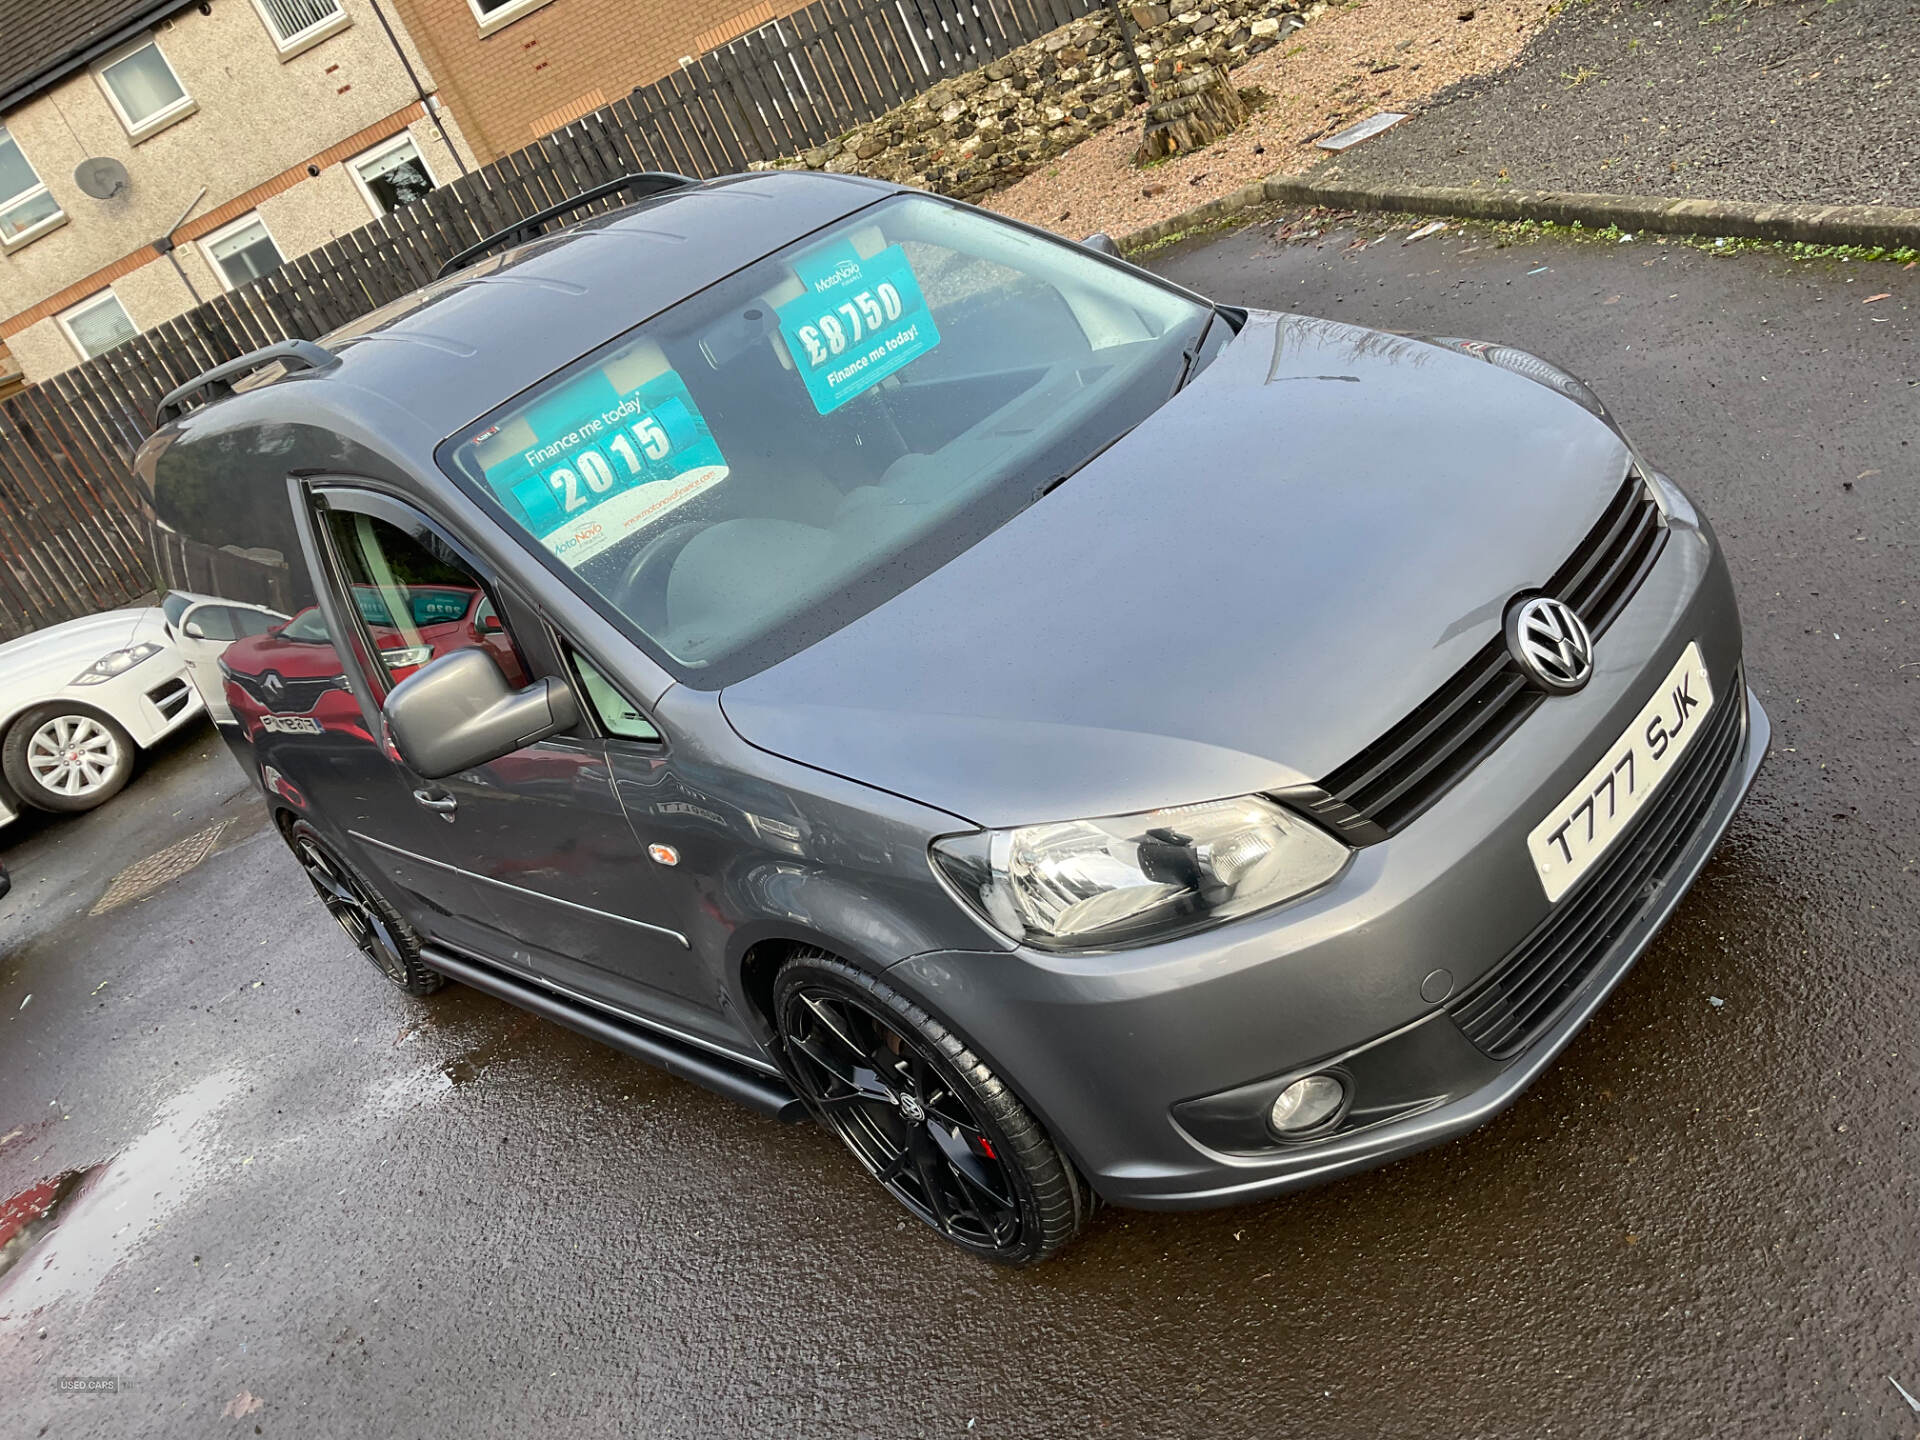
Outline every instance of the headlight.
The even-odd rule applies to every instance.
[[[1639,460],[1636,454],[1636,464],[1663,516],[1670,522],[1677,520],[1684,525],[1698,528],[1701,524],[1701,517],[1689,499],[1669,477]]]
[[[380,656],[390,671],[423,665],[432,657],[432,649],[428,646],[413,646],[380,650]]]
[[[110,652],[80,674],[72,683],[84,686],[102,684],[124,673],[143,661],[161,653],[164,647],[158,643],[144,642],[139,644]]]
[[[1167,939],[1272,906],[1321,886],[1341,872],[1350,851],[1341,843],[1263,797],[1252,796],[1102,819],[1056,823],[946,837],[933,843],[933,859],[963,897],[997,929],[1016,941],[1054,949],[1095,949]]]

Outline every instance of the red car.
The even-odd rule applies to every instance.
[[[235,640],[220,657],[227,699],[236,723],[250,740],[264,732],[314,734],[333,729],[366,735],[364,718],[350,690],[325,620],[316,607],[308,607],[266,633]],[[389,614],[381,593],[372,586],[355,586],[355,599],[393,683],[397,684],[432,659],[455,650],[481,645],[490,650],[511,684],[524,685],[527,680],[486,594],[476,588],[433,585],[404,587],[411,613],[401,622]]]

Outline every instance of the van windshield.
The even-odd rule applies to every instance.
[[[998,527],[1166,401],[1180,382],[1213,314],[1206,305],[1082,250],[930,198],[900,197],[865,210],[696,294],[535,388],[442,448],[445,466],[507,520],[543,560],[638,638],[682,682],[711,689],[766,667],[875,608]]]

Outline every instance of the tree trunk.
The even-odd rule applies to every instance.
[[[1246,120],[1246,107],[1224,73],[1210,66],[1171,84],[1155,88],[1156,99],[1149,105],[1142,144],[1136,155],[1136,164],[1142,165],[1197,149],[1236,130]]]

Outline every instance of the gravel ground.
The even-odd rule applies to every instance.
[[[1529,46],[1520,61],[1495,77],[1467,80],[1442,93],[1425,112],[1328,164],[1326,173],[1357,181],[1449,185],[1509,183],[1525,188],[1769,201],[1920,205],[1920,6],[1908,0],[1576,0]]]
[[[1232,73],[1235,86],[1260,88],[1270,97],[1233,137],[1142,171],[1131,162],[1140,139],[1144,112],[1094,137],[986,202],[998,211],[1066,233],[1128,233],[1267,176],[1302,172],[1327,153],[1312,148],[1313,139],[1381,110],[1415,111],[1443,89],[1510,64],[1555,8],[1551,0],[1357,0],[1331,7],[1273,48]]]

